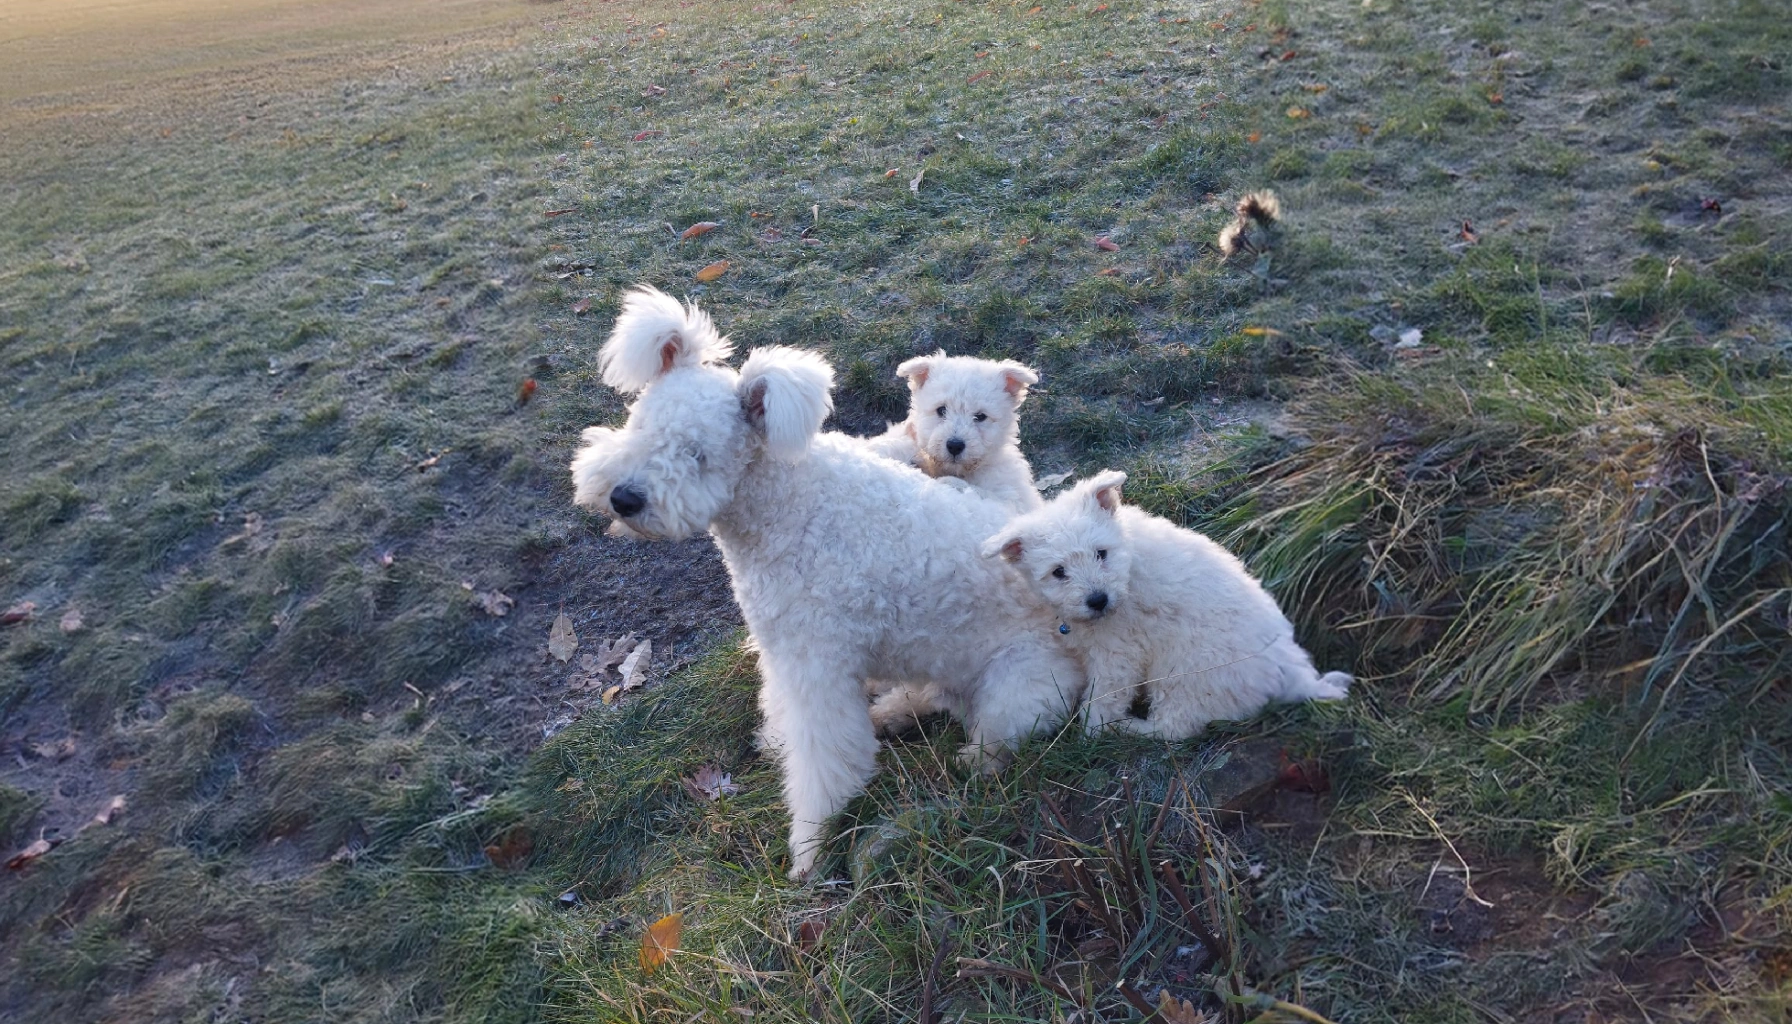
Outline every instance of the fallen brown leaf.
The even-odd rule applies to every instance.
[[[59,620],[59,630],[67,635],[80,631],[84,626],[84,620],[81,612],[75,608],[69,608]]]
[[[826,922],[819,918],[812,918],[805,921],[799,926],[798,935],[798,946],[800,951],[809,952],[817,945],[825,932]]]
[[[1168,990],[1164,989],[1160,993],[1155,1019],[1163,1024],[1209,1024],[1211,1018],[1205,1013],[1197,1009],[1189,1001],[1176,999]]]
[[[990,76],[993,73],[989,71],[985,71],[972,75],[967,80],[967,84],[974,84],[979,81]]]
[[[112,824],[116,817],[123,812],[127,805],[126,797],[121,794],[112,797],[105,806],[84,827],[95,825],[104,826]]]
[[[709,283],[718,279],[729,269],[729,260],[719,260],[704,267],[695,273],[694,278],[698,283]]]
[[[621,680],[621,685],[624,693],[639,688],[645,683],[645,676],[652,654],[652,642],[645,639],[639,642],[623,661],[618,670]]]
[[[58,762],[65,760],[77,751],[77,743],[71,735],[58,741],[33,744],[30,751],[38,757],[47,760]]]
[[[60,839],[39,838],[7,860],[6,867],[10,870],[18,871],[49,852],[59,843]]]
[[[1100,250],[1110,252],[1114,252],[1119,251],[1120,246],[1105,235],[1094,240],[1095,247]]]
[[[515,604],[515,600],[499,591],[493,591],[479,592],[475,593],[475,599],[487,614],[496,617],[505,617]]]
[[[538,382],[533,378],[526,378],[519,387],[517,402],[519,406],[527,404],[532,398],[538,388]]]
[[[1312,114],[1309,109],[1298,106],[1292,106],[1287,109],[1286,114],[1288,118],[1299,120],[1311,118]]]
[[[924,178],[926,168],[922,167],[917,173],[909,182],[909,186],[911,193],[918,194],[919,188]]]
[[[575,212],[576,208],[563,208],[545,211],[545,216],[552,218]]]
[[[574,302],[571,307],[571,311],[576,314],[582,314],[586,312],[591,308],[593,301],[591,297],[587,296],[579,299]]]
[[[578,640],[571,621],[562,610],[557,616],[550,630],[548,641],[548,648],[551,655],[561,662],[569,661],[578,646]]]
[[[660,919],[649,926],[642,938],[639,954],[641,969],[649,974],[661,966],[668,960],[670,954],[679,948],[682,935],[682,913],[672,913]]]
[[[1462,220],[1459,235],[1460,239],[1470,244],[1477,244],[1480,238],[1469,220]]]
[[[663,131],[657,130],[645,130],[635,134],[631,140],[637,142],[643,141],[649,138],[664,135]]]
[[[679,235],[680,240],[687,240],[701,236],[722,226],[721,222],[703,221],[692,224]]]
[[[484,847],[484,851],[491,862],[499,868],[508,869],[516,866],[533,852],[533,840],[529,832],[522,828],[516,828],[508,832],[495,844]]]
[[[696,771],[692,776],[681,778],[681,785],[685,792],[694,799],[703,802],[715,802],[724,796],[737,795],[740,791],[740,787],[732,781],[730,773],[722,773],[712,766],[706,765]]]

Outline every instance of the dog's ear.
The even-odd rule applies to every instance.
[[[650,286],[641,286],[624,295],[622,309],[611,335],[599,353],[599,366],[605,383],[624,393],[637,393],[661,375],[676,367],[694,366],[727,358],[732,346],[718,334],[709,316],[693,303],[681,305],[676,299]]]
[[[999,364],[1005,392],[1011,397],[1017,407],[1027,396],[1028,388],[1038,383],[1040,377],[1032,368],[1011,360],[1004,360]]]
[[[809,443],[832,409],[833,368],[816,353],[781,346],[753,350],[742,367],[738,387],[744,415],[750,424],[764,436],[769,455],[783,461],[796,461],[806,453]]]
[[[1023,538],[1018,531],[1008,528],[984,541],[981,547],[981,554],[986,558],[999,556],[1010,562],[1018,562],[1023,555],[1025,546]]]
[[[1082,482],[1079,487],[1093,506],[1111,515],[1116,514],[1122,500],[1122,486],[1128,476],[1122,471],[1106,470]]]
[[[930,356],[914,357],[900,364],[896,371],[897,376],[908,380],[912,391],[918,390],[925,386],[926,381],[933,370],[934,362],[945,355],[943,349]]]

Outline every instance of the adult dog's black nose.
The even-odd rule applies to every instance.
[[[965,448],[965,442],[959,438],[952,438],[947,441],[945,446],[950,455],[955,457],[961,454]]]
[[[610,505],[615,514],[622,518],[630,518],[640,513],[647,506],[646,498],[638,491],[626,485],[621,485],[613,489],[610,496]]]
[[[1102,591],[1097,591],[1087,596],[1085,603],[1092,611],[1099,612],[1104,611],[1108,604],[1108,595]]]

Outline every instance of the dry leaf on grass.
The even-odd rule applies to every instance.
[[[667,961],[671,952],[676,951],[679,947],[682,935],[682,913],[671,913],[650,925],[642,938],[639,957],[642,971],[651,973]]]
[[[240,531],[221,542],[221,546],[227,547],[247,541],[259,535],[264,528],[264,519],[258,512],[250,512],[244,518],[243,527]]]
[[[909,182],[909,187],[911,192],[917,194],[925,174],[925,167],[922,167],[917,173]]]
[[[18,871],[49,852],[61,842],[61,838],[49,838],[41,837],[8,859],[5,866],[10,870]]]
[[[571,307],[571,311],[576,314],[582,314],[588,311],[592,305],[592,298],[588,296],[579,299],[574,302]]]
[[[818,944],[825,932],[826,921],[819,918],[811,918],[800,925],[798,932],[798,946],[800,951],[809,952]]]
[[[30,749],[38,758],[59,762],[73,755],[77,749],[77,745],[73,737],[65,737],[58,741],[33,744]]]
[[[1196,1009],[1190,1002],[1177,999],[1166,989],[1161,991],[1155,1018],[1165,1024],[1209,1024],[1210,1019],[1208,1015]]]
[[[624,661],[639,643],[637,634],[630,633],[606,642],[601,641],[596,644],[592,653],[580,656],[579,669],[592,678],[586,685],[592,685],[612,667]]]
[[[499,591],[476,592],[475,599],[486,613],[495,617],[505,617],[515,604],[515,600]]]
[[[621,664],[618,670],[621,680],[621,685],[624,692],[640,688],[643,685],[652,654],[652,641],[644,639],[631,651]]]
[[[551,628],[548,640],[548,648],[551,655],[563,663],[569,660],[578,647],[578,640],[569,617],[562,611],[557,616]]]
[[[526,405],[532,398],[538,388],[538,382],[532,378],[525,378],[519,388],[517,402],[519,406]]]
[[[491,862],[497,867],[507,869],[517,866],[533,852],[533,838],[527,830],[519,828],[512,830],[495,844],[484,847],[484,851]]]
[[[80,631],[84,626],[84,619],[81,612],[75,608],[71,608],[64,613],[59,622],[59,629],[66,634],[70,634]]]
[[[707,283],[715,281],[723,275],[729,268],[729,261],[721,260],[710,264],[697,271],[693,278],[700,283]]]
[[[34,618],[37,606],[35,602],[29,601],[21,601],[7,608],[0,616],[0,625],[10,625],[25,622]]]
[[[664,135],[663,131],[657,130],[645,130],[635,134],[632,138],[632,141],[639,142],[654,137]]]
[[[1103,251],[1114,252],[1119,251],[1119,245],[1106,236],[1102,236],[1093,241],[1096,248]]]
[[[740,791],[740,787],[732,781],[730,773],[722,773],[712,766],[705,765],[693,774],[680,780],[684,791],[694,799],[704,802],[714,802],[725,796],[737,795]]]
[[[84,827],[95,825],[106,826],[111,824],[126,808],[127,801],[124,795],[120,794],[112,797],[108,802]]]
[[[722,226],[722,222],[702,221],[693,224],[685,229],[679,236],[680,240],[687,240],[701,236]]]

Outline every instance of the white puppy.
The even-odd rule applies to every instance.
[[[825,821],[860,791],[874,770],[878,745],[861,687],[873,673],[931,687],[968,730],[966,757],[994,764],[1026,735],[1062,724],[1081,695],[1081,672],[1043,620],[1006,595],[1005,569],[979,554],[980,542],[1010,516],[1002,505],[870,452],[862,440],[819,430],[831,407],[832,368],[814,353],[780,347],[754,350],[738,372],[722,362],[731,351],[704,314],[650,288],[631,291],[599,361],[606,384],[637,396],[622,428],[590,427],[571,466],[577,503],[611,515],[646,539],[681,539],[707,529],[722,552],[759,658],[765,736],[782,761],[785,798],[792,815],[792,876],[805,877],[814,865]]]
[[[1088,479],[1035,512],[1017,517],[984,543],[984,553],[1010,563],[1015,589],[1052,623],[1082,660],[1088,677],[1086,724],[1091,731],[1112,725],[1150,736],[1177,741],[1200,733],[1210,721],[1247,719],[1271,701],[1332,700],[1346,698],[1351,677],[1338,671],[1319,675],[1276,603],[1235,557],[1207,538],[1120,502],[1125,473],[1108,471]],[[1149,717],[1142,719],[1127,714],[1141,687],[1150,700]]]
[[[1027,461],[1019,449],[1017,411],[1031,385],[1038,383],[1037,373],[1018,362],[947,356],[944,351],[902,362],[896,373],[909,381],[911,400],[908,417],[868,443],[876,453],[913,465],[935,478],[957,477],[1018,513],[1035,509],[1042,505]]]

